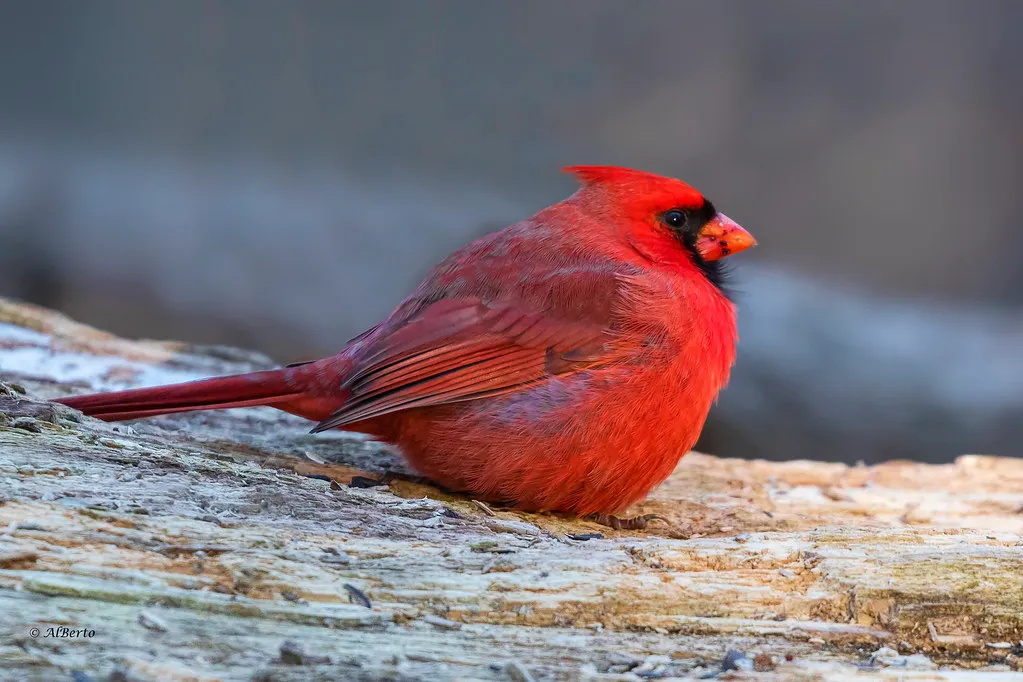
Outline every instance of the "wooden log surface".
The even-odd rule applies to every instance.
[[[229,410],[107,425],[46,400],[72,392],[158,383],[270,366],[268,359],[241,351],[119,339],[41,309],[0,300],[0,621],[0,680],[633,680],[656,679],[858,680],[1023,679],[1023,541],[1023,460],[966,455],[945,466],[896,461],[869,467],[807,461],[744,461],[690,453],[669,480],[629,514],[656,513],[667,519],[643,531],[615,531],[580,520],[496,509],[400,477],[370,488],[351,485],[406,471],[395,452],[343,432],[311,436],[304,421],[269,409]]]

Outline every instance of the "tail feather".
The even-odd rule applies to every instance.
[[[200,380],[186,383],[62,398],[56,401],[106,421],[119,421],[189,411],[268,405],[287,401],[303,395],[305,388],[293,368],[279,369]]]

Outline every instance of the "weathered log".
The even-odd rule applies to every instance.
[[[405,469],[394,452],[342,433],[308,436],[308,423],[265,408],[179,415],[124,425],[95,421],[45,400],[74,391],[153,383],[265,366],[268,360],[240,352],[118,339],[40,309],[0,301],[0,564],[0,678],[24,680],[78,679],[627,680],[713,676],[764,679],[1019,679],[1023,632],[1023,461],[966,455],[945,466],[896,461],[869,467],[806,461],[766,462],[688,455],[668,481],[629,513],[663,515],[668,521],[644,531],[618,531],[573,519],[495,509],[395,476],[385,486],[357,487]]]

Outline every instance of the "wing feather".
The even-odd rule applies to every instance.
[[[445,299],[426,307],[405,325],[363,349],[342,388],[351,391],[349,400],[313,430],[321,431],[407,409],[473,400],[521,389],[550,377],[575,371],[609,360],[610,330],[602,323],[570,321],[529,310],[521,305],[487,305],[478,299]]]

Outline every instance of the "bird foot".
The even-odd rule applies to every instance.
[[[611,528],[617,530],[641,530],[646,529],[651,521],[658,520],[670,525],[672,524],[666,517],[656,514],[647,514],[633,517],[625,518],[618,517],[610,514],[599,513],[586,516],[585,520],[591,521]]]

